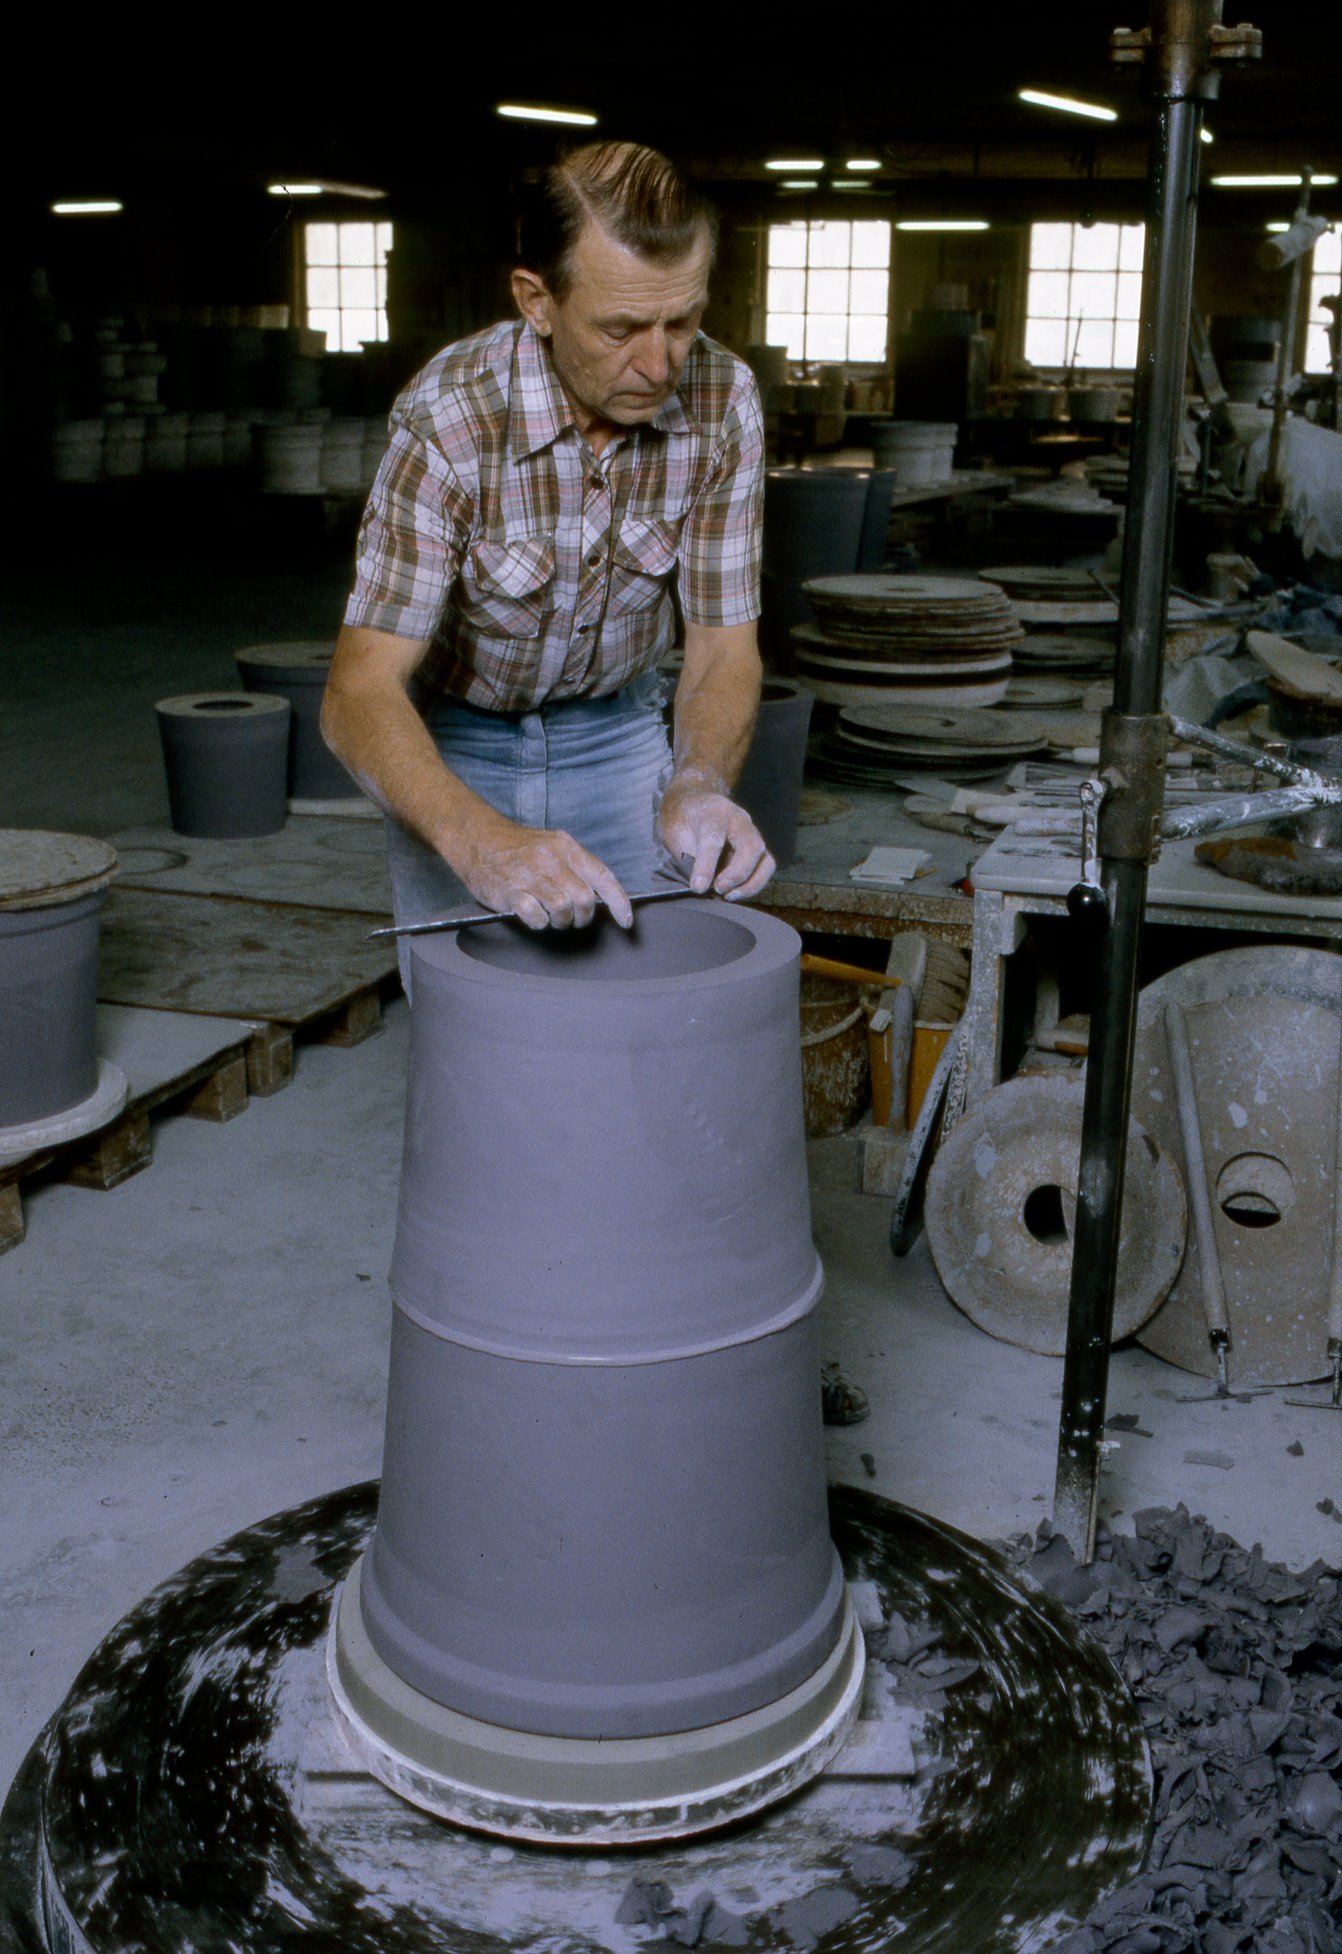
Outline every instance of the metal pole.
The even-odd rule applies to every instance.
[[[1160,713],[1179,436],[1183,416],[1202,102],[1217,89],[1214,62],[1235,30],[1220,29],[1220,0],[1153,0],[1149,30],[1114,37],[1118,58],[1144,58],[1155,105],[1151,142],[1144,268],[1122,572],[1114,710],[1105,716],[1099,767],[1106,792],[1098,819],[1104,914],[1092,1010],[1054,1501],[1054,1522],[1088,1562],[1094,1556],[1136,1012],[1137,969],[1148,872],[1161,815],[1168,723]]]

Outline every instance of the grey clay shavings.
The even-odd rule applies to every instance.
[[[1101,1532],[1096,1562],[1085,1568],[1047,1523],[1002,1550],[1012,1570],[1031,1578],[1076,1615],[1107,1653],[1134,1696],[1150,1746],[1156,1786],[1152,1836],[1144,1869],[1051,1943],[1056,1954],[1342,1954],[1342,1574],[1320,1561],[1300,1574],[1267,1560],[1179,1508],[1139,1512],[1132,1537]],[[948,1692],[972,1683],[979,1665],[944,1657],[934,1628],[893,1614],[867,1643],[895,1678],[897,1700],[928,1713],[944,1708]],[[664,1946],[743,1945],[748,1923],[719,1907],[708,1891],[679,1907],[666,1884],[634,1880],[616,1919],[661,1928]],[[857,1909],[857,1896],[845,1886],[827,1885],[770,1913],[779,1946],[812,1950]],[[894,1847],[856,1843],[845,1858],[853,1884],[899,1890],[915,1863]],[[922,1764],[920,1777],[952,1767],[935,1758]]]
[[[1008,1549],[1009,1561],[1070,1607],[1106,1650],[1134,1694],[1152,1751],[1156,1791],[1152,1840],[1143,1873],[1115,1892],[1058,1944],[1058,1954],[1338,1954],[1342,1947],[1342,1578],[1321,1561],[1299,1574],[1243,1548],[1182,1508],[1138,1513],[1133,1537],[1102,1535],[1096,1564],[1079,1568],[1066,1541],[1045,1527]]]

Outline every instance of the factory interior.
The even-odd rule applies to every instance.
[[[415,27],[356,83],[294,28],[172,80],[96,47],[23,158],[18,245],[0,299],[0,1954],[649,1948],[1342,1954],[1342,17],[1258,0],[1248,30],[1192,0],[859,13],[805,44],[776,19],[442,32],[449,70],[416,53]],[[401,1738],[351,1741],[334,1587],[363,1546],[426,1388],[404,1357],[387,1416],[393,1255],[407,1268],[410,1163],[427,1149],[424,1098],[407,1127],[412,1013],[402,987],[381,813],[324,744],[317,724],[393,399],[441,348],[512,316],[515,200],[565,143],[631,140],[664,151],[720,217],[704,330],[753,372],[763,413],[762,705],[738,792],[778,861],[761,894],[639,910],[647,939],[708,907],[758,942],[729,972],[800,938],[800,1019],[751,1076],[751,1046],[729,1051],[780,1267],[787,1243],[814,1241],[816,1441],[715,1383],[646,1489],[674,1621],[732,1611],[674,1566],[674,1499],[757,1500],[749,1526],[771,1536],[813,1462],[868,1668],[808,1788],[728,1800],[713,1822],[554,1845],[538,1821],[435,1803]],[[520,984],[494,1076],[465,1129],[510,1137],[487,1197],[534,1214],[525,1152],[565,1128],[547,1006]],[[544,1423],[482,1386],[462,1423],[487,1435],[455,1476],[484,1559],[542,1468],[527,1455]],[[654,1553],[603,1487],[619,1594]],[[1111,721],[1160,726],[1161,762],[1124,780]],[[690,1240],[716,1290],[719,1210],[681,1213],[669,1264]],[[676,1091],[632,1072],[642,1134],[678,1118]],[[1192,90],[1162,79],[1170,23],[1200,48]],[[63,1009],[55,1086],[34,1102],[32,1049]],[[644,1469],[632,1428],[619,1439],[628,1484]]]

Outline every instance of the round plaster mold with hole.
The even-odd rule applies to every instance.
[[[1300,1383],[1329,1374],[1327,1318],[1338,1102],[1339,1017],[1335,1006],[1269,991],[1260,996],[1231,996],[1183,1005],[1205,1158],[1197,1163],[1185,1160],[1162,1017],[1148,1010],[1139,1013],[1132,1086],[1132,1112],[1188,1173],[1205,1174],[1230,1333],[1226,1370],[1232,1386]],[[1173,1364],[1202,1375],[1216,1376],[1218,1366],[1208,1340],[1200,1246],[1191,1232],[1184,1266],[1162,1309],[1139,1331],[1142,1345]],[[1313,1000],[1334,996],[1338,960],[1327,953],[1276,950],[1283,967],[1294,960]],[[1204,989],[1192,964],[1183,987],[1191,998]]]
[[[999,1086],[963,1117],[937,1153],[927,1180],[925,1223],[937,1270],[954,1301],[989,1334],[1048,1355],[1065,1352],[1084,1091],[1077,1081],[1024,1077]],[[1134,1119],[1129,1128],[1113,1329],[1114,1341],[1130,1336],[1160,1305],[1177,1274],[1184,1251],[1186,1212],[1181,1179],[1167,1154]]]

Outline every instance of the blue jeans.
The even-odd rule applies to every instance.
[[[608,697],[566,701],[521,714],[492,713],[440,698],[426,706],[425,721],[445,764],[471,789],[501,814],[526,826],[564,830],[611,869],[627,890],[643,888],[667,858],[655,834],[656,813],[671,770],[671,755],[661,708],[666,688],[659,674],[648,672]],[[385,832],[396,922],[424,921],[475,899],[438,854],[390,818]],[[409,944],[398,942],[403,983],[410,993]]]

